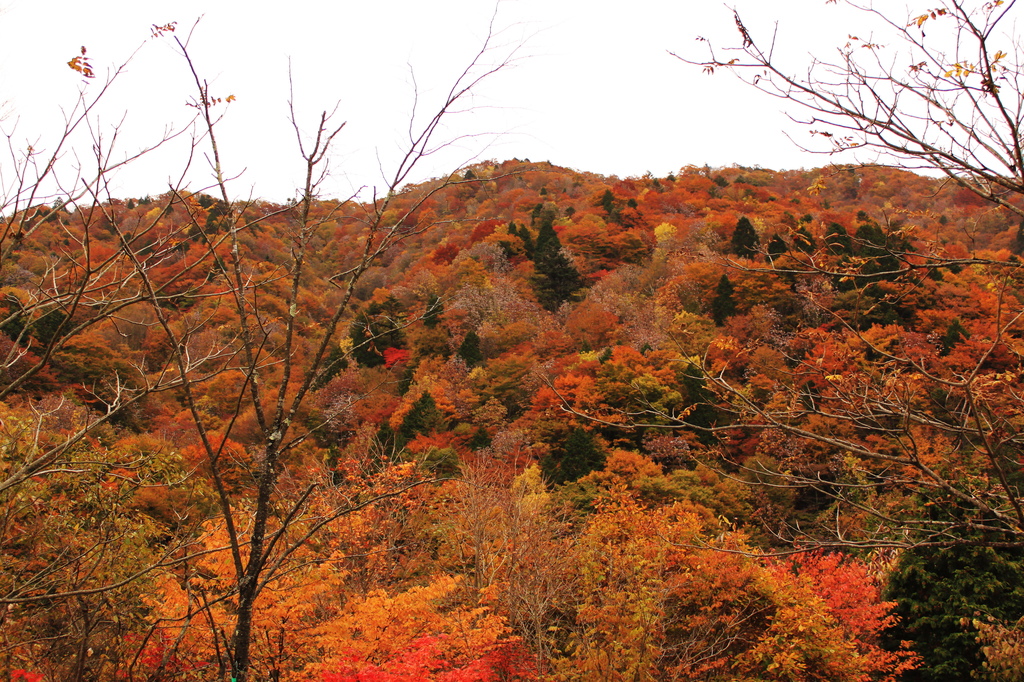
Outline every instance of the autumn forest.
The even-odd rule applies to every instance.
[[[892,170],[771,171],[757,168],[684,168],[669,177],[607,178],[539,162],[476,163],[453,178],[404,187],[380,218],[402,241],[368,266],[357,252],[374,207],[353,203],[247,204],[235,215],[211,195],[181,193],[106,202],[85,210],[39,205],[9,219],[23,230],[4,242],[2,453],[0,665],[11,679],[221,679],[239,599],[237,565],[248,561],[268,425],[282,402],[291,425],[280,448],[252,620],[251,666],[265,680],[721,679],[808,680],[963,679],[970,671],[1019,672],[1019,618],[1024,614],[1018,450],[1023,231],[1015,217],[935,179]],[[297,235],[307,251],[301,277],[293,278]],[[366,269],[350,286],[340,277],[358,266]]]
[[[153,25],[151,39],[171,46],[194,81],[190,124],[126,159],[99,129],[95,108],[121,72],[101,83],[85,47],[66,64],[83,88],[53,141],[23,145],[5,128],[9,155],[0,172],[0,681],[437,682],[590,681],[939,682],[1024,680],[1024,146],[1024,67],[989,41],[1014,2],[948,2],[907,24],[867,8],[928,60],[910,66],[909,76],[864,71],[855,55],[883,48],[850,36],[837,81],[786,77],[735,15],[745,63],[709,55],[704,72],[758,68],[748,84],[814,111],[815,121],[855,135],[816,131],[836,153],[873,147],[887,163],[834,164],[811,170],[685,166],[665,176],[613,177],[531,160],[478,160],[421,183],[413,169],[452,144],[443,125],[483,81],[510,65],[511,55],[494,57],[493,31],[433,114],[411,116],[407,147],[384,185],[338,199],[324,189],[335,139],[346,125],[328,113],[304,127],[288,102],[306,182],[289,202],[239,198],[222,163],[218,132],[234,96],[212,92],[177,25]],[[189,137],[185,168],[205,160],[203,187],[182,179],[146,196],[119,196],[110,183],[124,167]],[[981,60],[950,65],[920,30],[948,20],[965,46],[976,40]],[[924,113],[903,101],[924,92]]]

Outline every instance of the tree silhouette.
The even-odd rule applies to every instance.
[[[480,339],[474,330],[470,330],[465,336],[457,351],[457,355],[465,362],[467,366],[473,367],[483,361],[484,357],[480,348]]]
[[[534,254],[534,265],[535,271],[533,282],[539,303],[549,310],[555,310],[563,303],[572,299],[584,285],[583,279],[564,253],[559,239],[551,224],[545,221],[538,232]]]
[[[554,448],[541,460],[541,468],[547,478],[556,485],[574,481],[603,466],[605,456],[591,433],[579,427],[575,427],[561,444]]]
[[[444,416],[438,408],[433,396],[425,390],[413,404],[410,410],[405,416],[397,433],[406,442],[421,434],[428,434],[435,430],[443,430],[446,426]]]
[[[835,255],[852,255],[853,251],[853,245],[852,240],[845,228],[837,223],[833,222],[828,225],[825,234],[825,242],[829,252]]]
[[[753,258],[758,252],[760,245],[760,240],[755,229],[749,219],[745,216],[741,216],[738,221],[731,238],[731,249],[734,254],[746,258]]]
[[[350,327],[350,336],[353,346],[352,355],[359,364],[368,367],[379,366],[385,364],[384,351],[389,348],[404,348],[404,319],[399,302],[393,297],[389,297],[386,301],[372,304],[354,320]]]
[[[937,7],[908,20],[903,10],[876,7],[851,0],[837,2],[862,13],[869,25],[858,28],[858,35],[837,46],[835,59],[814,55],[806,68],[783,65],[775,40],[778,32],[752,30],[734,10],[739,42],[727,59],[705,40],[709,53],[705,59],[679,58],[708,72],[729,71],[755,88],[807,111],[813,134],[823,143],[822,153],[854,150],[864,155],[860,162],[902,168],[932,168],[970,191],[1024,217],[1019,198],[1024,192],[1024,119],[1015,114],[1024,95],[1024,65],[1011,57],[1019,38],[1012,27],[1003,25],[1015,20],[1015,2],[969,2],[965,0],[941,0]],[[772,44],[767,50],[762,37]]]
[[[714,297],[711,302],[711,310],[712,318],[717,326],[721,326],[727,318],[736,314],[736,305],[733,297],[734,287],[729,279],[727,275],[723,274],[720,279],[716,288]]]

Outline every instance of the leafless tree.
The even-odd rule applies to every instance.
[[[794,45],[776,43],[777,33],[765,38],[734,12],[740,45],[721,49],[705,41],[710,53],[704,58],[679,57],[712,73],[726,69],[759,90],[793,105],[791,115],[827,143],[822,153],[856,151],[860,162],[937,171],[983,197],[1024,216],[1018,197],[1024,189],[1024,159],[1021,139],[1024,125],[1024,71],[1020,38],[1013,23],[1016,0],[943,0],[934,7],[905,17],[898,8],[846,0],[840,3],[863,13],[867,21],[838,48],[834,59],[816,55],[800,73],[783,66],[780,54],[793,52]]]
[[[154,37],[174,41],[194,79],[193,127],[167,135],[129,159],[114,156],[117,129],[104,137],[93,122],[95,108],[116,82],[120,70],[98,89],[90,82],[52,145],[19,145],[13,133],[7,135],[11,161],[0,171],[4,192],[0,255],[8,293],[0,318],[1,400],[25,391],[44,378],[61,352],[102,353],[101,346],[79,346],[97,331],[127,335],[140,324],[164,343],[160,359],[142,353],[108,367],[81,387],[92,409],[75,409],[60,437],[48,435],[49,426],[68,411],[63,404],[38,403],[34,424],[4,424],[13,446],[0,459],[0,501],[8,510],[24,510],[26,484],[53,476],[83,476],[112,469],[111,463],[86,461],[82,446],[105,425],[124,418],[148,396],[173,389],[188,411],[228,542],[224,548],[204,548],[200,527],[195,521],[145,562],[113,579],[101,567],[119,558],[101,538],[86,548],[68,548],[57,560],[31,575],[8,576],[0,569],[0,603],[10,608],[104,595],[159,569],[184,567],[205,551],[230,553],[234,588],[218,598],[233,602],[234,621],[229,632],[216,631],[221,672],[240,682],[252,676],[253,608],[265,587],[290,569],[297,550],[342,516],[423,483],[422,476],[381,491],[339,499],[330,512],[310,501],[329,484],[329,477],[296,488],[288,457],[327,425],[310,419],[308,404],[321,379],[339,360],[332,356],[351,321],[353,297],[362,276],[389,251],[436,225],[417,216],[420,206],[453,183],[473,182],[453,173],[421,186],[413,196],[402,189],[425,159],[472,136],[446,139],[445,120],[471,106],[470,98],[481,83],[510,65],[517,47],[504,44],[492,21],[486,38],[432,113],[412,113],[404,154],[369,204],[321,197],[334,143],[346,125],[332,112],[323,112],[308,135],[291,101],[291,122],[305,170],[297,201],[281,207],[234,198],[217,140],[228,98],[212,93],[189,49],[190,36],[180,39],[174,25],[155,26]],[[187,131],[193,141],[187,164],[206,156],[214,179],[204,191],[215,194],[216,220],[210,220],[209,197],[176,182],[142,221],[128,215],[107,188],[110,174]],[[359,241],[329,279],[313,271],[316,250],[338,219],[361,225]],[[289,223],[287,258],[258,267],[244,257],[244,242],[260,224],[272,219]],[[204,383],[226,374],[241,378],[229,421],[214,428],[200,401]],[[182,301],[212,299],[233,314],[229,323],[215,327],[207,314],[180,314]],[[53,259],[24,271],[16,255],[29,237],[52,246]],[[230,439],[245,414],[254,418],[257,444],[235,453]],[[330,287],[328,313],[312,317],[302,306],[309,287]],[[65,164],[82,130],[95,158]],[[88,634],[79,637],[79,664],[67,675],[84,680]],[[225,471],[240,461],[247,469],[246,485],[225,482]],[[90,81],[96,76],[83,50],[69,65]],[[0,533],[19,532],[12,513],[0,514]],[[171,212],[188,214],[169,231],[163,219]],[[194,617],[200,623],[211,604],[203,602]],[[112,520],[109,538],[120,532]]]
[[[314,435],[318,426],[298,423],[332,349],[347,326],[350,304],[360,279],[381,257],[409,238],[432,228],[434,223],[416,218],[417,210],[431,197],[450,185],[468,182],[454,173],[432,183],[396,211],[396,198],[420,162],[454,142],[441,139],[443,121],[463,105],[480,83],[508,66],[516,51],[503,52],[492,27],[482,45],[448,91],[436,111],[420,121],[414,112],[404,154],[361,218],[362,232],[354,259],[324,283],[337,291],[326,319],[314,323],[300,321],[303,291],[316,281],[310,266],[314,247],[326,227],[354,205],[351,199],[321,202],[320,191],[327,174],[332,143],[344,128],[329,111],[321,114],[311,135],[305,135],[291,102],[291,121],[306,170],[298,201],[286,209],[286,218],[292,225],[288,259],[262,274],[253,273],[240,255],[240,237],[264,218],[251,216],[247,204],[232,200],[217,145],[217,104],[191,58],[186,40],[177,42],[195,76],[196,96],[193,101],[206,134],[216,189],[226,210],[220,221],[228,227],[223,234],[203,233],[204,242],[237,320],[224,370],[241,373],[244,378],[231,421],[218,439],[210,435],[192,387],[203,378],[190,369],[187,339],[162,312],[158,287],[143,273],[141,279],[160,325],[170,342],[177,376],[216,487],[222,520],[227,530],[237,586],[234,629],[227,644],[232,678],[239,682],[248,679],[251,664],[252,620],[254,605],[261,592],[284,570],[292,553],[337,518],[369,503],[356,499],[325,516],[305,518],[308,501],[320,484],[312,483],[289,498],[280,483],[290,453]],[[260,442],[252,454],[252,489],[238,500],[221,480],[225,444],[238,418],[246,409],[255,415]],[[265,288],[274,287],[283,299],[284,315],[263,303]],[[206,228],[196,214],[191,229],[203,232]],[[296,534],[297,521],[302,520],[303,531]],[[218,256],[221,245],[230,257]]]

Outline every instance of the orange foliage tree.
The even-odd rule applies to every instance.
[[[558,663],[585,676],[614,680],[659,679],[666,675],[689,679],[835,680],[896,679],[902,671],[915,667],[914,657],[906,651],[888,652],[879,647],[879,635],[892,621],[892,605],[881,601],[877,584],[856,561],[817,556],[797,564],[808,568],[795,573],[782,566],[747,557],[742,539],[727,536],[716,543],[708,542],[705,515],[698,507],[682,504],[660,509],[648,509],[626,496],[604,503],[588,523],[580,540],[580,596],[570,655]]]

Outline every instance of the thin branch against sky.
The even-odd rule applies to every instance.
[[[348,122],[334,167],[337,176],[324,190],[340,196],[377,181],[377,159],[396,147],[416,95],[408,67],[412,65],[420,99],[443,96],[459,65],[480,46],[495,6],[474,0],[400,1],[385,4],[299,0],[289,3],[187,0],[162,8],[120,0],[88,5],[61,0],[44,3],[10,0],[0,19],[0,82],[10,101],[11,116],[3,124],[26,140],[44,139],[47,128],[60,124],[60,105],[71,103],[82,81],[65,63],[85,45],[100,77],[149,38],[151,25],[175,21],[185,30],[201,16],[190,48],[211,78],[211,95],[237,97],[228,112],[222,142],[230,166],[224,170],[255,195],[279,201],[293,196],[300,179],[290,164],[295,140],[288,126],[288,62],[292,64],[296,106],[313,112],[339,103],[339,115]],[[667,52],[695,50],[698,35],[726,44],[736,43],[731,13],[725,5],[645,0],[628,7],[612,2],[502,0],[495,19],[509,47],[522,43],[519,63],[475,97],[476,109],[461,117],[455,135],[477,136],[483,158],[528,158],[616,176],[669,173],[687,164],[739,164],[783,168],[819,165],[826,160],[800,153],[783,131],[801,141],[807,134],[780,113],[777,105],[724,76],[709,77],[674,60]],[[128,112],[121,133],[125,155],[171,125],[184,125],[192,112],[185,106],[188,76],[168,43],[145,45],[102,117],[117,122]],[[848,31],[840,9],[821,0],[736,2],[752,26],[779,31],[779,47],[798,61],[843,39]],[[117,177],[115,188],[126,196],[160,192],[166,184],[158,162]],[[456,146],[457,160],[439,155],[437,172],[474,155],[474,149]]]

